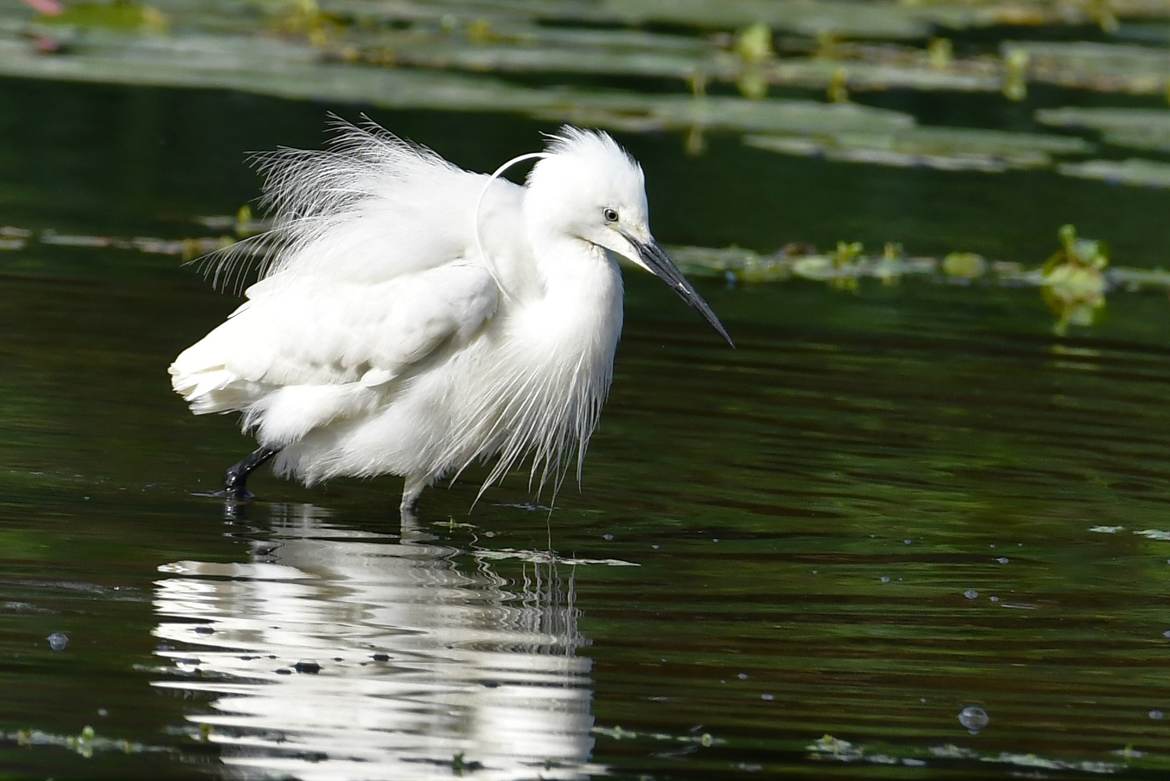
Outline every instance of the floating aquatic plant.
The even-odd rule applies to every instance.
[[[734,50],[745,63],[756,64],[772,59],[775,55],[772,42],[772,33],[770,28],[765,24],[757,22],[741,30],[736,37]]]
[[[745,137],[745,143],[766,150],[799,156],[820,156],[836,161],[907,167],[924,167],[942,170],[962,170],[995,173],[1011,170],[1050,167],[1054,156],[1081,154],[1091,151],[1093,146],[1076,137],[977,129],[907,126],[902,128],[840,131],[827,130],[818,134],[809,133],[802,137],[753,134]]]
[[[40,19],[43,24],[73,27],[91,30],[107,30],[129,32],[146,32],[155,33],[165,31],[168,26],[168,17],[156,7],[124,0],[120,2],[85,2],[62,5],[60,12],[43,15]]]
[[[1073,41],[1045,42],[1014,41],[1005,46],[1004,56],[1010,65],[1011,58],[1018,58],[1030,79],[1060,86],[1104,92],[1161,95],[1167,89],[1168,69],[1166,48],[1128,44]]]
[[[1065,128],[1085,128],[1099,132],[1103,141],[1111,145],[1151,151],[1170,152],[1170,108],[1065,107],[1048,109],[1041,109],[1036,112],[1037,121],[1046,125]]]
[[[844,762],[852,762],[862,759],[865,750],[850,742],[826,733],[826,734],[806,746],[806,750],[810,752],[813,759],[831,759]]]
[[[624,729],[619,724],[612,727],[595,726],[590,729],[591,733],[617,740],[649,740],[687,744],[709,747],[720,744],[726,744],[725,740],[713,736],[709,733],[674,735],[668,733],[643,731],[641,732]]]
[[[734,0],[716,4],[698,0],[550,4],[537,0],[468,4],[445,0],[429,3],[379,4],[346,0],[283,0],[254,4],[217,4],[156,0],[159,6],[128,2],[75,4],[52,18],[0,11],[0,73],[136,83],[225,87],[284,95],[317,97],[325,88],[335,101],[376,99],[385,105],[408,105],[412,80],[404,77],[382,84],[364,69],[403,66],[474,75],[481,92],[501,100],[475,100],[464,90],[433,81],[424,107],[477,108],[483,103],[509,110],[531,110],[520,94],[508,95],[481,74],[508,72],[674,78],[683,83],[695,73],[736,86],[749,98],[761,98],[772,84],[818,88],[838,101],[863,90],[902,89],[1003,91],[1015,100],[1023,96],[1027,78],[1089,89],[1166,93],[1165,48],[1113,43],[1013,42],[1000,57],[977,53],[958,58],[949,38],[931,37],[935,30],[999,24],[1065,24],[1116,17],[1170,19],[1170,6],[1161,0],[1110,5],[1108,13],[1087,10],[1083,3],[854,2],[809,0],[797,4]],[[67,37],[68,64],[45,62],[26,41],[48,27]],[[776,56],[775,32],[802,35],[805,44],[785,42],[783,56]],[[166,27],[177,31],[165,46],[152,45],[146,33]],[[670,24],[673,32],[622,28],[650,22]],[[273,46],[273,32],[286,46]]]
[[[951,252],[943,257],[941,265],[942,272],[949,277],[966,280],[976,279],[987,273],[988,262],[982,255],[970,252]]]
[[[1027,83],[1030,55],[1028,51],[1020,48],[1010,48],[1005,51],[1003,61],[1003,71],[1002,94],[1011,101],[1020,102],[1027,96]]]
[[[954,58],[953,45],[950,39],[941,37],[937,37],[931,39],[928,45],[928,61],[931,67],[937,70],[945,70],[952,65]]]
[[[1054,330],[1063,336],[1069,325],[1090,326],[1105,303],[1106,282],[1103,271],[1108,264],[1107,248],[1099,241],[1079,238],[1073,225],[1064,225],[1059,231],[1061,248],[1048,259],[1042,268],[1042,293],[1045,301],[1058,318]]]
[[[0,732],[0,741],[9,741],[26,748],[48,747],[65,748],[87,759],[92,758],[95,753],[116,751],[125,754],[133,754],[149,752],[170,752],[168,748],[148,746],[131,742],[125,739],[112,739],[99,736],[92,726],[85,725],[77,735],[62,735],[49,733],[34,729],[23,729],[10,733]]]
[[[826,92],[828,100],[832,103],[847,103],[849,100],[848,81],[848,71],[843,67],[837,67],[834,70]]]
[[[1041,266],[1030,266],[1014,261],[989,259],[979,254],[958,250],[939,257],[909,256],[899,242],[886,242],[879,254],[866,254],[862,243],[841,241],[828,253],[806,243],[792,242],[771,253],[760,253],[746,248],[670,247],[671,254],[686,273],[698,277],[717,277],[731,284],[767,284],[799,279],[826,284],[835,289],[856,292],[867,278],[889,285],[907,277],[966,283],[979,279],[993,285],[1038,288],[1057,319],[1055,329],[1064,334],[1070,326],[1087,326],[1093,324],[1109,290],[1132,293],[1154,290],[1170,294],[1170,270],[1111,266],[1104,242],[1080,238],[1071,225],[1059,230],[1060,248]],[[105,251],[116,250],[175,256],[187,262],[233,243],[237,230],[246,234],[262,229],[266,225],[242,209],[237,214],[198,218],[197,225],[222,234],[174,239],[59,234],[52,231],[37,232],[11,226],[0,226],[0,249],[8,249],[17,262],[5,265],[8,270],[21,269],[22,250],[39,243]],[[6,248],[3,241],[15,242]]]
[[[1165,189],[1170,187],[1170,163],[1134,158],[1123,160],[1094,160],[1060,164],[1057,169],[1062,175],[1091,179],[1097,179],[1113,184]]]

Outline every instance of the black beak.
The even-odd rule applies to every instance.
[[[709,324],[734,348],[734,343],[724,327],[710,307],[695,290],[664,250],[652,239],[646,243],[639,242],[631,236],[623,232],[623,236],[634,246],[642,261],[654,274],[665,282],[689,305],[698,311]]]

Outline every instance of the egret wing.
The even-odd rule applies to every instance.
[[[381,386],[389,383],[445,345],[457,349],[475,337],[497,310],[499,292],[490,274],[478,265],[459,262],[400,276],[382,283],[364,285],[347,282],[319,283],[311,278],[283,279],[278,275],[250,288],[248,300],[224,323],[179,356],[171,367],[175,389],[186,397],[195,412],[242,410],[278,389],[293,386]]]
[[[255,157],[264,180],[261,205],[273,219],[273,229],[207,257],[204,268],[218,285],[237,290],[252,271],[262,280],[269,277],[323,279],[371,284],[475,256],[476,204],[489,178],[454,166],[430,149],[407,142],[371,122],[357,126],[335,119],[335,131],[324,150],[282,149]],[[519,188],[502,181],[492,191],[507,198],[507,210],[515,212]]]

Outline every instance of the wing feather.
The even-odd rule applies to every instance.
[[[523,187],[462,170],[426,148],[405,142],[369,121],[358,127],[335,118],[333,136],[324,150],[283,149],[256,158],[265,180],[262,202],[274,217],[274,229],[207,258],[206,271],[221,285],[237,284],[251,272],[259,278],[246,290],[246,301],[220,326],[178,356],[170,368],[173,385],[197,413],[243,411],[245,428],[255,428],[262,444],[280,444],[295,440],[314,427],[377,401],[384,403],[396,380],[417,369],[446,345],[456,348],[472,340],[495,315],[502,296],[497,279],[515,290],[531,282],[532,257],[523,224]],[[482,194],[481,239],[501,280],[481,257],[474,216]]]
[[[394,383],[447,346],[456,351],[477,337],[496,312],[499,300],[498,287],[484,268],[467,264],[451,264],[372,285],[337,284],[324,287],[268,285],[216,329],[179,355],[170,368],[173,385],[196,414],[242,411],[244,429],[254,429],[260,443],[280,447],[341,416],[357,413],[393,393]]]
[[[262,284],[229,319],[179,356],[172,366],[177,389],[189,399],[208,392],[208,375],[270,386],[313,384],[335,385],[361,381],[368,386],[386,383],[448,341],[467,342],[495,313],[500,296],[491,276],[481,267],[459,263],[406,275],[375,285],[291,282],[284,285]]]
[[[368,119],[358,126],[332,116],[332,132],[323,150],[282,149],[252,156],[264,182],[260,205],[273,220],[273,228],[201,259],[203,270],[218,287],[238,291],[252,274],[260,280],[273,276],[323,276],[333,280],[378,281],[474,256],[473,206],[488,177],[458,168],[428,148],[400,139]]]

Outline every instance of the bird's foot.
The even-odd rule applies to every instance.
[[[249,476],[254,470],[274,457],[280,450],[262,446],[237,463],[228,468],[224,474],[224,480],[223,489],[214,493],[216,497],[224,499],[228,504],[245,504],[255,499],[255,495],[247,489],[246,483]]]
[[[234,465],[225,472],[223,488],[214,495],[226,501],[236,503],[246,503],[252,501],[256,496],[246,487],[247,478],[251,471],[248,464],[243,463]]]
[[[226,486],[222,489],[213,493],[212,496],[223,499],[227,502],[240,504],[245,503],[249,503],[255,499],[255,494],[248,489],[245,485],[241,484],[237,486]]]

